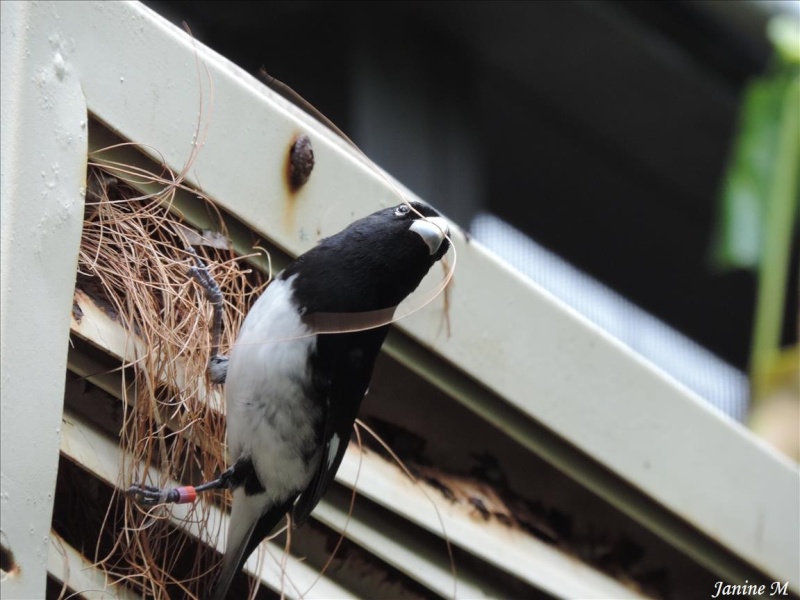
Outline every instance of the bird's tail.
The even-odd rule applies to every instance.
[[[234,552],[226,552],[223,561],[222,568],[209,596],[210,600],[225,600],[226,596],[231,585],[234,577],[239,571],[239,564],[245,562],[247,557],[244,556],[245,544],[241,544]]]
[[[257,508],[251,500],[245,496],[244,490],[240,488],[234,492],[234,500],[227,533],[226,548],[221,569],[217,579],[210,593],[209,600],[224,600],[235,576],[247,558],[245,552],[256,525],[260,517],[260,511],[256,512]]]
[[[234,496],[223,563],[217,579],[209,595],[209,600],[224,600],[235,576],[242,568],[248,558],[286,513],[291,505],[291,501],[280,507],[271,507],[262,494],[247,496],[242,487],[234,491]]]

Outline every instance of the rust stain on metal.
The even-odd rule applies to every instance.
[[[72,315],[73,319],[76,323],[80,324],[84,314],[83,311],[78,303],[77,299],[74,299],[73,304],[72,311]]]
[[[11,550],[4,541],[0,546],[0,571],[9,576],[17,577],[21,574],[21,569],[15,560],[13,552]],[[6,537],[4,533],[2,537]]]
[[[294,138],[289,150],[287,164],[287,175],[290,191],[295,194],[309,179],[315,163],[313,148],[309,137],[304,134],[298,134]]]
[[[310,138],[306,134],[298,133],[292,138],[286,157],[284,174],[288,191],[284,216],[284,226],[287,231],[293,231],[295,222],[296,196],[299,191],[308,181],[314,166],[314,154]]]

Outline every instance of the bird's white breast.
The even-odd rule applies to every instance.
[[[306,487],[320,457],[308,461],[307,451],[315,442],[314,420],[320,413],[320,406],[307,396],[310,382],[309,357],[316,347],[316,337],[302,321],[292,294],[293,277],[286,281],[278,279],[271,284],[253,306],[246,318],[230,356],[226,384],[228,443],[231,463],[244,456],[250,457],[260,480],[271,498],[281,502],[290,494]]]

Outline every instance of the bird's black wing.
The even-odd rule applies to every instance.
[[[317,383],[324,406],[324,422],[322,432],[322,453],[319,465],[308,487],[300,495],[294,507],[293,516],[296,525],[303,524],[331,484],[340,465],[349,442],[351,431],[362,400],[368,388],[376,358],[389,327],[381,328],[355,333],[327,335],[321,335],[318,341],[318,349],[313,361],[320,379]]]

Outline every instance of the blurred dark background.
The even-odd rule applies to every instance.
[[[262,67],[298,91],[349,135],[377,163],[468,230],[478,214],[494,215],[742,371],[747,367],[755,297],[755,275],[744,272],[717,272],[708,261],[721,182],[736,129],[739,104],[744,83],[767,68],[771,50],[763,30],[774,4],[750,2],[316,2],[151,2],[145,3],[174,22],[187,21],[195,37],[254,74]],[[793,250],[784,339],[797,339],[797,247]]]

